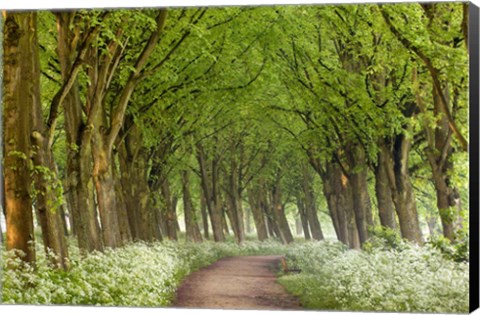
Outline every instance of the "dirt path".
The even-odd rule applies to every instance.
[[[211,265],[189,275],[177,290],[176,300],[173,305],[175,307],[206,308],[249,309],[291,309],[301,309],[298,299],[288,294],[282,286],[276,282],[275,272],[279,262],[280,256],[237,256],[222,259]]]

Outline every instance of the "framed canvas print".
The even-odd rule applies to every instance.
[[[1,310],[81,312],[218,312],[278,310],[291,312],[316,311],[423,313],[469,313],[479,308],[478,222],[479,8],[472,2],[336,3],[147,3],[135,3],[26,7],[2,6],[1,29],[2,178],[1,183]]]

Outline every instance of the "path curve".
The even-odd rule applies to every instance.
[[[299,310],[301,306],[298,299],[287,293],[283,287],[277,283],[275,274],[281,256],[235,256],[222,259],[211,265],[193,273],[186,278],[178,288],[176,298],[172,306],[176,307],[199,308],[252,309],[267,309],[271,310],[280,309]]]

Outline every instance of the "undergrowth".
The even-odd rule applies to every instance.
[[[273,254],[281,252],[282,246],[275,242],[246,242],[242,247],[231,242],[223,243],[206,242],[199,244],[194,244],[166,241],[146,244],[148,243],[137,242],[115,250],[107,250],[103,253],[93,253],[81,258],[77,247],[70,245],[70,270],[66,272],[53,269],[39,247],[36,269],[14,258],[13,252],[4,252],[2,262],[4,269],[2,277],[2,303],[11,304],[59,304],[121,306],[168,306],[174,297],[177,286],[186,275],[223,257],[237,255],[252,255],[262,253]],[[5,269],[6,264],[18,266],[17,270]]]
[[[459,313],[468,311],[469,282],[467,261],[460,262],[449,259],[436,247],[428,244],[422,248],[393,239],[389,243],[373,238],[362,251],[348,250],[342,243],[329,241],[315,242],[297,242],[286,246],[274,241],[247,241],[241,246],[231,241],[224,243],[205,242],[200,244],[167,241],[154,243],[134,243],[118,249],[81,256],[76,246],[70,246],[70,268],[68,272],[53,270],[39,247],[36,270],[27,265],[14,270],[4,269],[2,276],[2,302],[9,304],[45,304],[143,306],[167,306],[171,304],[176,289],[181,281],[190,273],[223,257],[239,255],[264,255],[273,254],[286,255],[288,267],[302,269],[300,274],[279,274],[279,282],[300,299],[306,309],[331,310]],[[8,264],[23,265],[19,260],[13,258],[13,253],[3,251],[3,268]]]
[[[469,266],[467,262],[456,262],[447,258],[437,249],[429,245],[420,247],[406,243],[397,243],[391,248],[386,248],[384,242],[373,240],[364,251],[349,250],[342,244],[335,242],[305,243],[288,252],[287,261],[303,271],[298,274],[290,274],[280,277],[279,281],[291,293],[298,296],[305,307],[310,309],[327,310],[414,312],[453,313],[467,313],[469,294]]]

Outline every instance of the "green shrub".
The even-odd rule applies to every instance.
[[[401,250],[406,248],[406,243],[401,237],[398,231],[379,225],[375,226],[369,227],[370,238],[364,243],[362,248],[366,251],[371,252],[377,249],[386,250],[394,249],[395,250]]]
[[[428,246],[422,248],[404,243],[401,250],[387,250],[382,247],[373,247],[367,251],[343,250],[342,246],[332,243],[320,242],[296,247],[287,257],[294,257],[302,273],[295,275],[285,275],[278,280],[292,293],[299,296],[303,305],[309,309],[332,310],[372,311],[458,313],[468,311],[469,281],[467,263],[460,263],[447,259],[438,251]]]
[[[231,241],[220,243],[206,242],[199,244],[167,241],[154,243],[134,243],[118,249],[81,256],[76,246],[70,246],[70,270],[66,272],[53,269],[38,244],[38,260],[36,269],[24,264],[10,252],[3,252],[3,267],[9,264],[18,266],[16,270],[3,269],[2,303],[140,306],[169,306],[179,284],[188,274],[223,257],[238,255],[285,255],[290,268],[301,268],[301,274],[281,274],[279,281],[293,294],[298,296],[306,308],[321,310],[340,310],[414,312],[467,312],[469,291],[468,262],[457,262],[447,258],[441,251],[430,245],[419,247],[406,243],[396,247],[384,242],[375,243],[366,251],[349,250],[343,243],[330,241],[314,242],[301,242],[285,245],[270,240],[265,242],[247,241],[240,246]]]
[[[239,246],[232,241],[224,243],[205,242],[200,244],[183,243],[170,241],[148,243],[137,242],[114,250],[108,249],[103,253],[92,253],[84,257],[80,255],[77,247],[73,245],[69,247],[71,269],[67,272],[56,270],[51,266],[49,260],[42,253],[41,244],[37,244],[38,257],[36,269],[23,263],[10,252],[3,252],[3,268],[7,265],[17,266],[16,270],[6,269],[3,273],[2,302],[9,304],[64,304],[87,305],[144,306],[166,306],[170,304],[178,285],[185,276],[202,267],[209,265],[223,257],[237,255],[272,254],[282,254],[286,248],[276,241],[247,241]]]
[[[444,257],[451,260],[458,262],[469,262],[469,237],[459,233],[456,238],[456,242],[453,243],[448,239],[440,235],[432,237],[429,239],[426,245],[434,248],[441,252]]]

